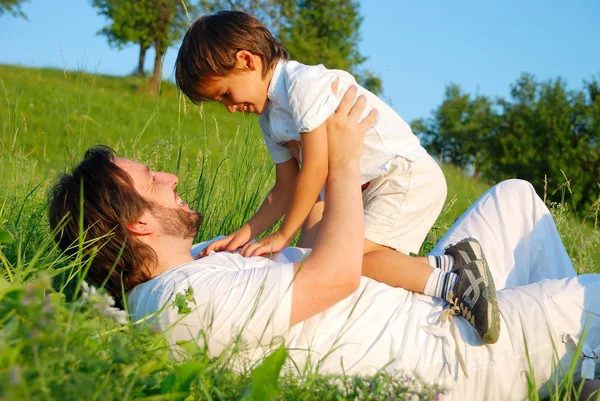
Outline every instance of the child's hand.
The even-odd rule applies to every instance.
[[[231,252],[237,249],[246,244],[250,241],[251,234],[250,227],[245,225],[233,233],[224,238],[217,240],[213,242],[199,253],[197,258],[203,257],[207,255],[212,251],[218,252],[222,251],[226,251]]]
[[[244,257],[255,256],[259,256],[265,254],[269,254],[280,251],[285,248],[290,244],[291,240],[287,238],[282,234],[279,231],[275,233],[255,242],[246,244],[239,253]]]

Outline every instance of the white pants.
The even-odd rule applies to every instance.
[[[481,243],[495,281],[502,320],[500,340],[495,344],[486,346],[473,336],[474,330],[464,330],[465,326],[461,325],[459,345],[463,353],[470,378],[466,378],[457,368],[452,375],[446,375],[443,384],[450,390],[443,399],[456,400],[521,400],[527,397],[528,352],[537,388],[542,395],[547,394],[546,382],[550,387],[566,373],[572,361],[575,365],[575,378],[592,376],[599,373],[599,359],[592,359],[595,354],[600,354],[600,274],[577,276],[548,210],[529,183],[519,180],[509,180],[496,185],[480,198],[454,225],[431,252],[440,256],[446,246],[466,237],[474,237]],[[581,342],[585,358],[580,351],[575,356],[575,344]]]
[[[365,238],[377,244],[390,247],[406,254],[413,253],[418,253],[423,242],[442,210],[447,194],[447,187],[444,175],[439,165],[430,155],[425,153],[415,161],[411,161],[399,156],[393,159],[387,172],[383,175],[372,180],[368,188],[363,191]]]
[[[525,372],[529,371],[528,352],[537,389],[542,395],[547,394],[546,383],[551,386],[566,373],[571,362],[575,363],[575,379],[600,372],[599,359],[583,358],[581,352],[575,352],[575,344],[580,343],[586,356],[600,355],[600,274],[577,276],[565,250],[550,213],[529,183],[519,180],[509,180],[496,185],[480,198],[454,225],[435,247],[432,254],[443,254],[444,247],[466,237],[476,237],[482,245],[498,290],[498,301],[501,314],[501,333],[497,344],[484,345],[472,326],[462,319],[457,318],[459,350],[465,359],[469,379],[464,375],[458,364],[453,343],[447,343],[439,357],[445,363],[435,364],[415,360],[414,365],[425,382],[440,384],[447,389],[442,399],[462,401],[521,400],[527,398],[528,388]],[[442,301],[426,297],[431,308],[423,311],[423,317],[439,316]],[[302,259],[308,250],[289,248],[282,252],[285,261]],[[447,326],[437,325],[436,331],[446,339],[450,338]]]

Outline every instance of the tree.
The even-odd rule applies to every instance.
[[[360,40],[359,30],[362,19],[358,11],[358,3],[351,0],[281,0],[280,5],[283,18],[279,33],[279,37],[293,58],[307,64],[323,64],[329,68],[335,68],[354,72],[355,66],[362,64],[365,60],[358,50],[358,44]]]
[[[150,88],[151,94],[158,94],[161,77],[163,58],[167,49],[182,37],[189,25],[189,21],[196,13],[196,7],[190,5],[186,6],[182,0],[134,0],[130,1],[112,0],[91,0],[93,6],[99,9],[98,13],[107,17],[111,22],[98,33],[105,35],[112,46],[121,47],[128,43],[135,43],[139,45],[140,49],[137,72],[143,75],[143,68],[146,51],[152,45],[155,50],[154,68]]]
[[[92,6],[98,8],[98,14],[105,16],[110,22],[97,33],[106,36],[110,45],[120,49],[130,43],[136,43],[140,48],[138,60],[137,75],[141,76],[145,75],[143,69],[145,61],[145,56],[153,41],[150,28],[153,16],[151,1],[147,0],[128,1],[108,0],[92,0]]]
[[[599,167],[598,160],[598,147],[590,137],[590,123],[594,117],[583,93],[567,90],[564,81],[559,78],[545,82],[537,82],[532,75],[525,74],[511,87],[511,100],[500,99],[499,104],[502,110],[502,121],[493,140],[495,167],[487,172],[488,177],[494,180],[516,177],[530,181],[542,196],[545,186],[549,191],[547,195],[549,200],[560,202],[564,201],[567,194],[575,207],[587,207],[598,195],[597,180]]]
[[[24,2],[29,0],[0,0],[0,15],[1,17],[4,13],[8,13],[15,17],[21,17],[27,19],[26,14],[22,11],[21,7]]]
[[[182,0],[149,0],[153,5],[153,16],[151,28],[155,53],[154,69],[151,84],[151,93],[157,95],[159,90],[163,61],[163,57],[169,47],[181,39],[189,26],[190,20],[196,13],[196,8],[190,4],[186,6]]]
[[[481,175],[489,181],[495,182],[509,178],[521,178],[530,181],[540,195],[546,194],[548,200],[559,202],[566,200],[576,209],[585,210],[600,198],[600,86],[596,79],[586,83],[583,91],[567,90],[565,82],[560,78],[539,83],[532,74],[524,74],[511,86],[510,99],[499,98],[494,103],[482,96],[473,97],[461,91],[457,85],[449,85],[442,105],[435,110],[431,118],[413,121],[412,127],[430,152],[442,155],[443,159],[463,167],[473,168],[475,175]]]
[[[426,120],[418,119],[411,124],[413,130],[420,138],[423,144],[429,152],[440,156],[442,160],[464,168],[471,168],[475,177],[479,177],[482,167],[489,161],[487,148],[481,145],[492,135],[496,119],[493,109],[492,101],[484,96],[477,96],[473,98],[468,94],[464,93],[458,85],[452,84],[446,88],[445,96],[441,106],[434,111],[434,116]]]

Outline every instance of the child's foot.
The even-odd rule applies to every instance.
[[[492,344],[498,340],[500,332],[500,317],[496,297],[496,293],[494,283],[486,261],[482,258],[462,265],[455,265],[453,272],[457,274],[458,278],[453,290],[451,290],[449,295],[450,309],[447,313],[457,316],[462,316],[473,325],[485,343]]]

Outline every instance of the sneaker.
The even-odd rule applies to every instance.
[[[458,266],[452,271],[458,275],[458,279],[454,289],[450,291],[449,297],[451,306],[447,313],[456,316],[462,316],[473,325],[478,333],[486,344],[493,344],[498,340],[500,332],[500,316],[496,296],[495,286],[487,262],[482,259],[478,259]]]
[[[481,246],[477,240],[473,238],[465,238],[457,243],[446,248],[444,253],[447,255],[451,255],[454,259],[454,266],[461,266],[476,260],[486,260]]]

